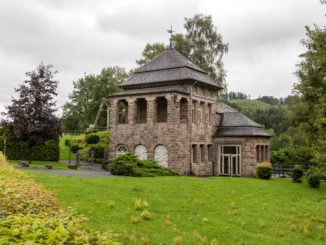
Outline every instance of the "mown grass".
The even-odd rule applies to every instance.
[[[65,140],[67,139],[71,139],[75,136],[69,135],[65,135],[61,137],[60,138],[59,146],[60,148],[60,155],[59,159],[62,160],[69,160],[69,147],[65,145]],[[76,160],[76,156],[75,154],[71,154],[70,156],[71,160]]]
[[[53,169],[59,169],[70,170],[67,166],[66,164],[54,161],[35,161],[33,160],[28,168],[45,169],[46,169],[46,165],[48,165],[48,164],[53,166]],[[15,167],[23,167],[17,163],[20,161],[16,160],[8,160],[9,163]]]
[[[180,177],[134,178],[129,177],[119,178],[80,178],[40,173],[31,173],[34,179],[52,190],[57,190],[57,198],[66,206],[72,206],[80,213],[90,218],[90,226],[98,230],[105,230],[110,229],[121,234],[119,240],[126,244],[131,243],[136,240],[138,244],[198,244],[223,244],[326,244],[326,184],[322,182],[321,189],[310,189],[307,184],[297,184],[285,179],[264,180],[245,178],[202,178]]]

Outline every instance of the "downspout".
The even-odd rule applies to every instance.
[[[215,137],[213,133],[212,136],[212,175],[213,177],[215,172],[214,169],[214,162],[215,164],[214,158],[215,160],[214,155],[214,139]]]
[[[192,173],[193,158],[192,141],[192,103],[193,105],[192,100],[192,89],[195,84],[196,86],[197,81],[196,81],[191,85],[190,90],[190,170],[189,175],[193,174]]]

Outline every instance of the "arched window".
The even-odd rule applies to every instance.
[[[155,149],[154,154],[154,158],[157,162],[158,160],[158,164],[164,167],[168,167],[168,152],[166,147],[162,145],[158,145]]]
[[[126,154],[128,152],[128,148],[124,145],[118,145],[117,149],[116,150],[116,155],[122,154]]]
[[[137,145],[135,149],[135,155],[137,155],[140,160],[147,160],[147,148],[146,150],[145,146],[141,145]]]

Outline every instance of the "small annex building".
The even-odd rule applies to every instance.
[[[132,76],[120,86],[124,91],[110,96],[111,111],[110,116],[110,146],[109,159],[113,158],[118,154],[133,152],[141,159],[156,159],[160,165],[165,166],[177,171],[182,175],[194,174],[201,176],[254,176],[256,164],[270,160],[270,136],[263,130],[262,126],[223,103],[217,101],[216,92],[222,89],[209,77],[208,73],[173,48],[169,48],[138,69]]]

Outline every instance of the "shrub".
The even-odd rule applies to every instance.
[[[91,156],[91,151],[94,151],[94,158],[103,158],[104,156],[104,147],[100,146],[94,146],[90,148],[89,153],[90,158]]]
[[[98,135],[94,134],[89,134],[91,135],[86,135],[85,140],[86,144],[97,144],[99,142],[100,138]]]
[[[257,165],[256,170],[256,176],[261,179],[270,179],[272,175],[273,171],[272,167],[264,163],[262,164]]]
[[[1,207],[0,230],[0,244],[81,244],[114,244],[114,235],[110,233],[99,234],[99,232],[91,230],[86,227],[86,218],[76,215],[72,209],[61,210],[59,204],[54,197],[54,193],[44,188],[39,184],[37,184],[24,173],[15,169],[6,162],[4,157],[0,152],[0,191],[0,199]]]
[[[315,188],[319,188],[320,184],[321,171],[316,167],[310,167],[306,174],[306,178],[308,183],[310,187]]]
[[[48,140],[43,143],[43,144],[35,146],[32,149],[32,160],[47,161],[58,161],[59,159],[59,141],[55,140]],[[8,159],[13,160],[28,159],[29,155],[28,142],[26,142],[20,141],[14,138],[7,138],[6,143],[6,155]],[[3,141],[0,141],[0,150],[3,151]]]
[[[71,145],[70,149],[72,153],[77,153],[79,149],[80,150],[81,149],[78,144],[74,144],[76,145]]]
[[[66,146],[69,146],[71,143],[71,139],[65,139],[65,142],[64,142]]]
[[[304,170],[298,165],[294,165],[296,166],[292,169],[292,175],[291,173],[292,180],[293,182],[300,183],[302,182],[302,178],[304,174]]]
[[[97,133],[98,131],[98,129],[90,129],[85,131],[84,130],[84,134],[86,134]]]
[[[152,160],[139,160],[137,156],[136,156],[131,153],[127,153],[125,154],[121,154],[116,157],[112,161],[109,166],[109,170],[112,174],[129,176],[144,177],[167,176],[176,176],[180,174],[170,169],[158,165],[156,161]]]

